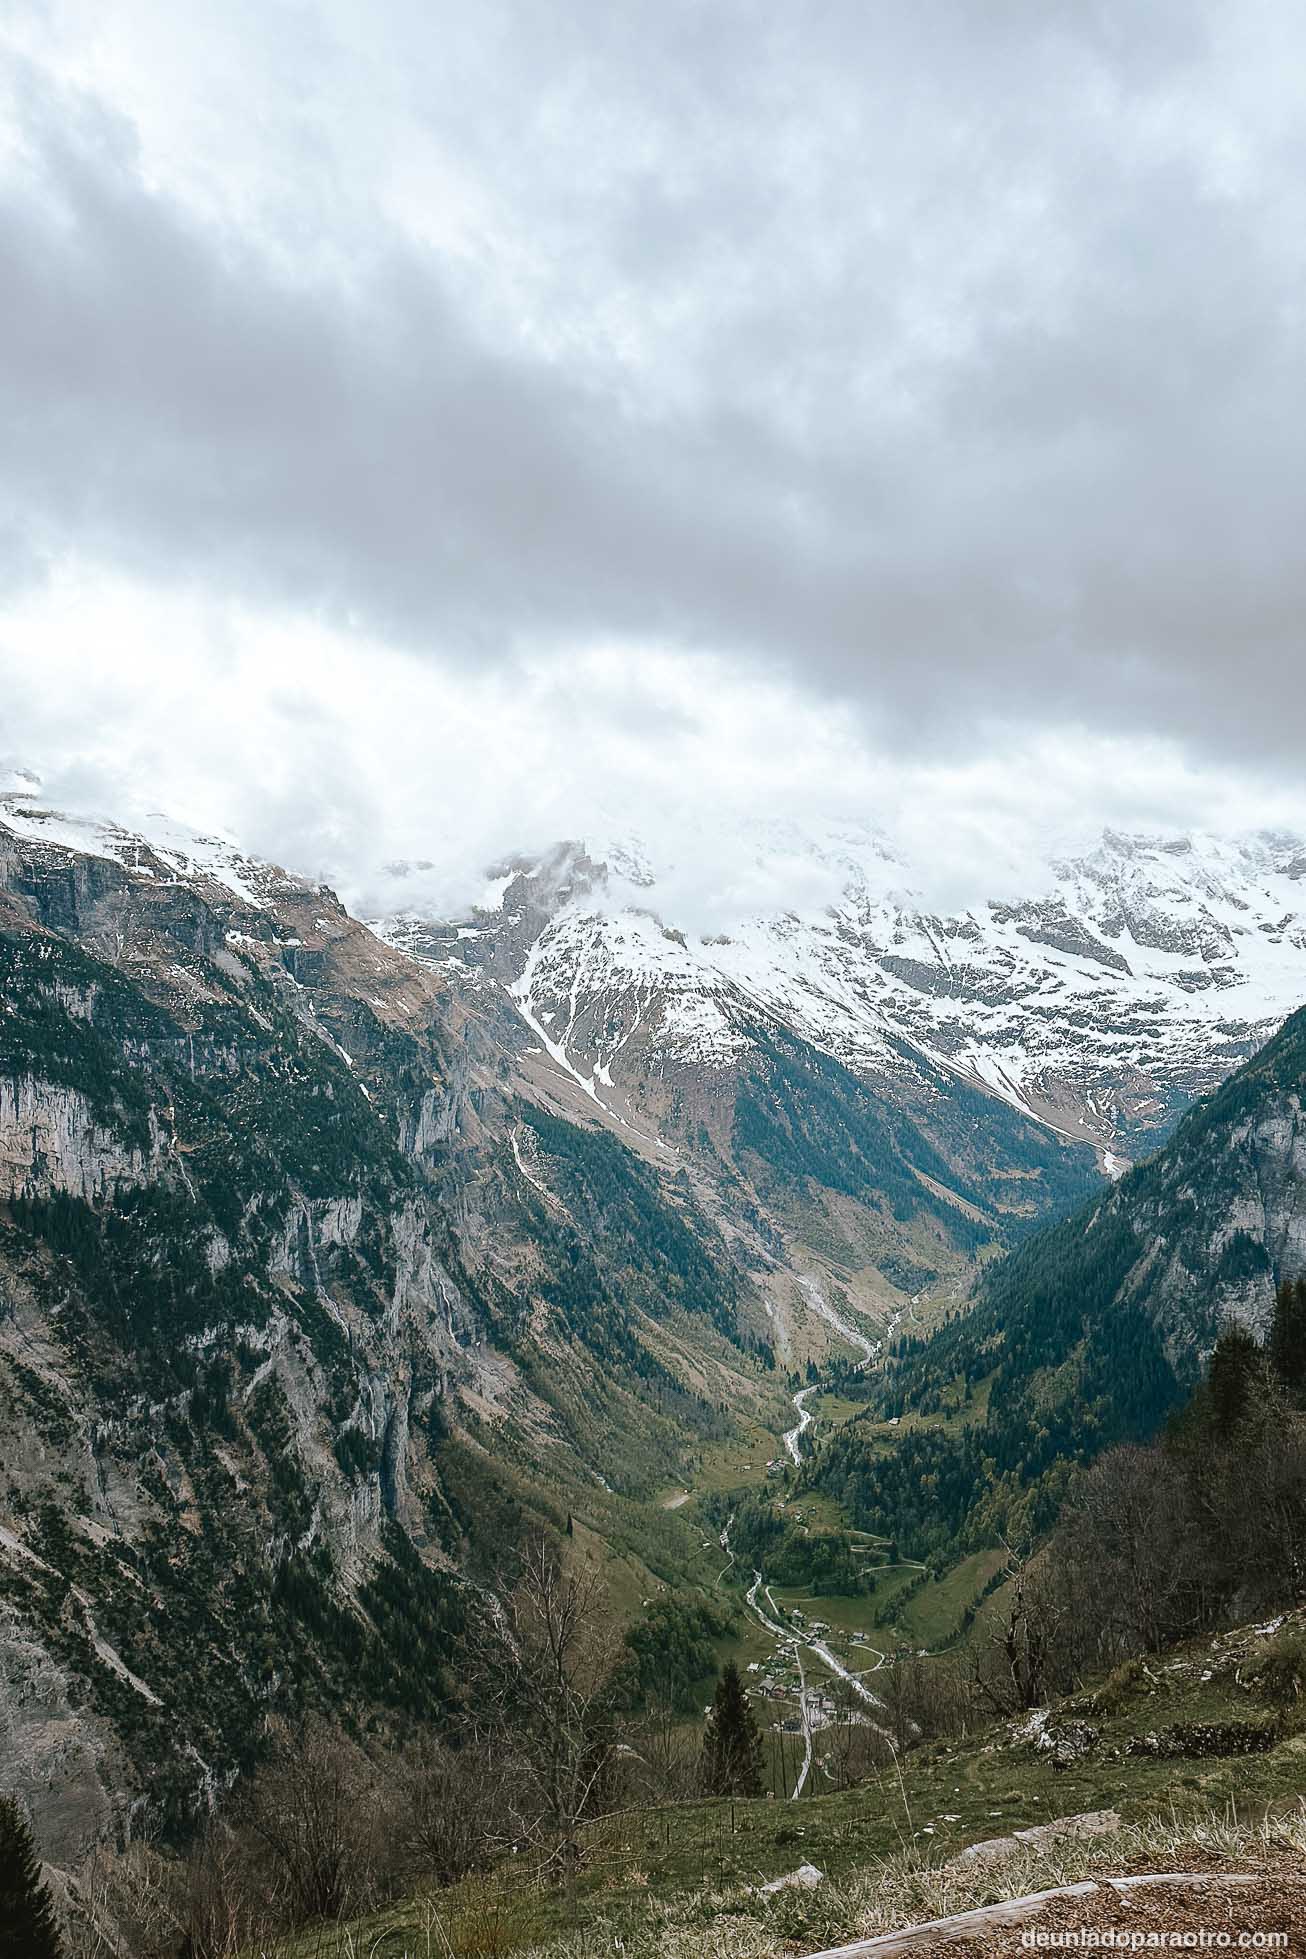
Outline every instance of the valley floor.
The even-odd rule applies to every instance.
[[[807,1598],[737,1564],[727,1524],[718,1547],[680,1490],[676,1518],[695,1532],[695,1568],[716,1564],[715,1582],[746,1594],[752,1617],[734,1651],[751,1682],[769,1676],[780,1692],[754,1700],[770,1745],[771,1795],[747,1801],[694,1801],[622,1812],[587,1827],[581,1864],[564,1884],[537,1882],[518,1866],[436,1891],[346,1927],[320,1928],[277,1949],[276,1959],[427,1959],[531,1952],[552,1959],[587,1959],[617,1951],[629,1959],[780,1959],[1071,1880],[1092,1872],[1242,1870],[1267,1875],[1247,1925],[1269,1929],[1297,1907],[1288,1882],[1306,1859],[1306,1722],[1257,1693],[1256,1662],[1277,1634],[1306,1634],[1306,1611],[1214,1638],[1119,1672],[1099,1688],[1029,1719],[913,1749],[854,1788],[834,1791],[814,1741],[823,1691],[833,1675],[852,1680],[874,1721],[887,1648],[908,1622],[921,1647],[946,1638],[968,1601],[993,1573],[999,1554],[986,1552],[924,1586],[919,1566],[905,1565],[870,1598]],[[718,1491],[766,1487],[766,1438],[759,1433],[704,1463],[703,1484]],[[1110,1810],[1108,1835],[1045,1835],[1049,1822]],[[914,1584],[891,1629],[876,1634],[870,1616]],[[763,1892],[763,1885],[813,1864],[821,1881]],[[962,1857],[970,1845],[1005,1840],[979,1858]],[[1019,1951],[1013,1938],[987,1950]]]

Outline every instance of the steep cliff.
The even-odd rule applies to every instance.
[[[485,1607],[477,1588],[531,1517],[561,1528],[571,1507],[600,1512],[679,1473],[687,1449],[724,1426],[719,1408],[773,1392],[747,1332],[751,1295],[703,1218],[608,1133],[593,1138],[521,1097],[502,1042],[508,1002],[468,1000],[348,917],[330,892],[260,867],[110,838],[111,849],[0,828],[0,1758],[34,1805],[46,1855],[63,1860],[129,1802],[176,1826],[259,1750],[266,1716],[333,1706],[391,1724],[438,1716],[461,1691],[450,1660],[459,1625]]]

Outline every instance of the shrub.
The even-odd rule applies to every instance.
[[[1131,1699],[1150,1690],[1151,1683],[1143,1662],[1137,1658],[1130,1658],[1117,1665],[1097,1689],[1093,1697],[1096,1711],[1106,1714],[1118,1713]]]
[[[1292,1705],[1301,1700],[1306,1691],[1306,1633],[1295,1628],[1282,1631],[1268,1645],[1254,1667],[1248,1670],[1247,1677],[1261,1697],[1277,1705]]]

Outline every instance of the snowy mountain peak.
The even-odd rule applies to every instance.
[[[953,909],[938,903],[939,882],[870,824],[757,821],[697,857],[617,830],[597,841],[575,839],[491,865],[464,917],[440,919],[406,898],[424,885],[422,862],[389,865],[380,879],[391,905],[373,924],[385,939],[468,986],[491,988],[517,1010],[522,1052],[553,1068],[611,1113],[660,1133],[670,1104],[719,1096],[770,1029],[781,1029],[893,1095],[937,1096],[948,1076],[973,1084],[1073,1140],[1091,1141],[1112,1167],[1150,1147],[1185,1102],[1215,1085],[1306,997],[1306,841],[1283,832],[1134,834],[1106,831],[1088,851],[1052,855],[1026,872],[1025,887]],[[197,832],[154,812],[127,823],[50,808],[34,775],[12,770],[0,783],[0,825],[30,843],[111,858],[157,881],[210,883],[255,909],[273,903],[285,877],[224,834]]]
[[[164,881],[211,881],[255,909],[263,908],[270,888],[280,875],[275,868],[247,855],[230,835],[199,833],[159,812],[146,812],[129,827],[108,816],[68,812],[45,803],[40,778],[26,771],[15,771],[0,781],[0,825],[24,840],[58,850],[108,858],[137,873]]]
[[[398,909],[377,928],[395,943],[448,966],[491,975],[508,987],[527,1025],[587,1083],[612,1082],[637,1097],[641,1078],[729,1071],[763,1014],[865,1077],[889,1084],[927,1068],[951,1070],[1056,1129],[1122,1159],[1139,1153],[1191,1096],[1212,1086],[1306,997],[1306,843],[1280,834],[1147,836],[1106,832],[1092,850],[1037,866],[1030,895],[996,898],[947,914],[928,904],[929,878],[916,873],[873,828],[850,824],[801,833],[793,824],[755,825],[729,882],[711,893],[692,865],[664,861],[635,839],[605,851],[564,844],[545,861],[503,866],[470,921],[433,921]]]

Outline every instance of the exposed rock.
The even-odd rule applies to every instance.
[[[1278,1728],[1271,1721],[1182,1722],[1135,1737],[1127,1746],[1127,1755],[1167,1760],[1194,1757],[1222,1758],[1270,1751],[1278,1739]]]
[[[86,1096],[76,1088],[28,1075],[0,1076],[0,1198],[44,1198],[61,1192],[92,1202],[116,1189],[141,1185],[155,1172],[160,1138],[154,1110],[147,1112],[145,1139],[137,1143],[94,1114]]]
[[[1115,1809],[1105,1809],[1057,1819],[1003,1836],[981,1841],[965,1848],[953,1862],[961,1865],[1001,1863],[1022,1848],[1041,1847],[1061,1839],[1084,1839],[1110,1834],[1121,1827],[1121,1818]]]
[[[805,1889],[813,1889],[824,1881],[824,1874],[818,1867],[805,1862],[792,1872],[763,1884],[759,1889],[759,1895],[771,1895],[790,1888]]]
[[[9,1606],[0,1604],[0,1766],[4,1787],[19,1796],[38,1822],[42,1851],[47,1861],[70,1866],[109,1827],[127,1768],[100,1724],[88,1713],[65,1670],[55,1661],[38,1635]]]
[[[1100,1731],[1091,1724],[1083,1721],[1072,1720],[1044,1727],[1037,1736],[1036,1747],[1050,1756],[1054,1771],[1070,1767],[1088,1755],[1099,1741]]]

